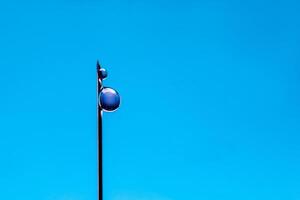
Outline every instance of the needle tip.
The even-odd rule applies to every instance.
[[[98,70],[100,70],[101,66],[100,65],[99,60],[97,60],[97,64],[96,65]]]

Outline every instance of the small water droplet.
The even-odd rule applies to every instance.
[[[120,97],[117,91],[113,89],[108,87],[104,87],[101,91],[99,95],[99,106],[105,111],[106,111],[110,112],[115,110],[119,107],[120,103]]]
[[[100,77],[102,80],[106,78],[108,75],[107,70],[103,68],[101,68],[99,72],[100,76]]]

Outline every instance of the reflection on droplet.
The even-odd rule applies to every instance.
[[[108,112],[116,110],[119,107],[120,103],[120,97],[117,91],[111,88],[105,87],[101,90],[101,91],[99,95],[99,105],[104,111],[108,111]]]

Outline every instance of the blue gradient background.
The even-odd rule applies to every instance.
[[[116,88],[122,96],[122,107],[115,113],[104,113],[104,184],[105,200],[251,200],[300,200],[300,80],[300,5],[299,1],[273,1],[269,0],[237,1],[214,0],[210,1],[175,1],[99,0],[27,1],[13,0],[0,2],[0,93],[0,199],[57,200],[97,200],[97,168],[95,63],[97,58],[109,71],[109,77],[104,85]]]

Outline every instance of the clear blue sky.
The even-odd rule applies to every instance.
[[[105,200],[300,200],[300,194],[300,34],[300,2],[288,0],[282,1],[261,0],[243,1],[207,0],[203,1],[183,0],[172,1],[160,0],[147,1],[143,0],[74,0],[34,1],[9,0],[0,2],[0,93],[0,200],[97,200],[97,166],[95,65],[97,58],[109,70],[109,77],[105,84],[117,89],[122,97],[122,104],[117,113],[104,113],[104,184]]]

